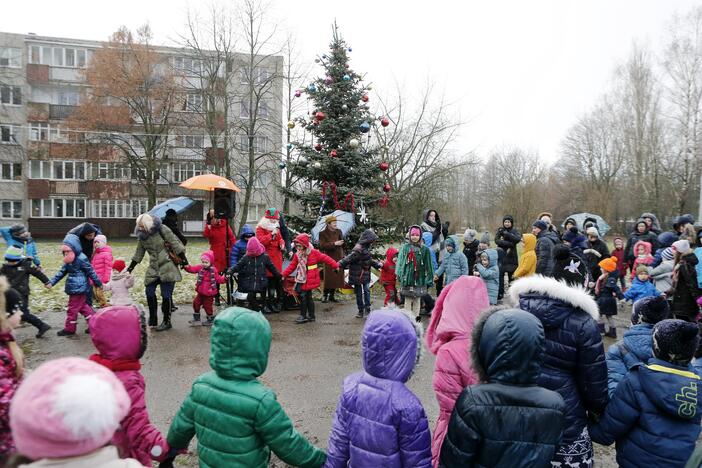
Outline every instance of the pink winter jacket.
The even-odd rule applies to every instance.
[[[104,284],[110,281],[110,277],[112,270],[113,258],[111,246],[107,245],[103,247],[95,249],[91,262],[92,266],[100,280]]]
[[[217,284],[223,284],[227,281],[223,275],[217,274],[214,268],[210,267],[211,274],[205,272],[201,275],[199,274],[204,267],[201,265],[187,265],[184,269],[190,273],[197,274],[198,278],[196,282],[196,293],[206,296],[217,296]],[[211,278],[214,277],[214,284],[212,283]]]
[[[436,302],[426,336],[426,344],[430,351],[436,355],[435,368],[433,376],[433,386],[440,410],[432,440],[432,466],[437,468],[443,441],[447,431],[449,420],[457,399],[465,387],[478,383],[478,377],[471,367],[469,354],[471,333],[474,324],[481,312],[489,307],[489,301],[485,283],[477,276],[462,276],[444,288]]]
[[[146,329],[139,310],[136,306],[112,306],[100,310],[91,319],[91,338],[98,352],[90,357],[90,359],[112,370],[117,378],[121,381],[129,395],[132,403],[129,413],[122,421],[112,440],[113,444],[119,449],[121,457],[134,458],[147,467],[152,465],[151,460],[162,461],[168,455],[169,446],[161,433],[150,421],[145,401],[145,382],[140,370],[140,360],[146,348]]]
[[[134,285],[134,278],[126,269],[121,272],[113,271],[109,283],[103,283],[106,290],[111,290],[112,294],[110,300],[111,305],[133,305],[133,300],[129,291]]]

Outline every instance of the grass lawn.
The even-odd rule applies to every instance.
[[[40,314],[47,311],[56,310],[64,311],[69,297],[64,293],[65,278],[50,290],[46,290],[42,284],[35,278],[31,278],[30,310]],[[62,256],[60,252],[60,241],[38,241],[37,248],[44,272],[50,278],[58,272],[62,264]],[[175,302],[179,304],[192,302],[196,276],[181,270],[183,281],[177,283],[174,294]],[[148,263],[148,253],[140,264],[134,269],[135,285],[132,290],[132,296],[146,307],[146,301],[144,293],[144,276]],[[130,240],[118,240],[110,243],[114,258],[123,258],[128,266],[136,248],[137,242],[134,238]],[[188,239],[187,254],[188,260],[193,263],[198,262],[200,254],[209,248],[206,239],[196,238]]]

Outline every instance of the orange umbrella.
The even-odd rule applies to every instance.
[[[240,189],[231,181],[225,178],[209,173],[211,174],[205,174],[192,177],[181,183],[180,186],[187,189],[212,191],[217,188],[232,190],[236,192],[240,192]]]

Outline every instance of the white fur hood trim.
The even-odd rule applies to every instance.
[[[533,275],[515,281],[509,288],[509,295],[511,304],[518,308],[519,306],[519,296],[528,293],[536,293],[545,295],[565,302],[586,312],[596,321],[599,319],[599,309],[595,301],[584,288],[568,286],[565,282],[556,280],[552,278],[539,275]]]

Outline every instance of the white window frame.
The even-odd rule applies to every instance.
[[[30,126],[29,139],[32,141],[49,141],[49,124],[42,122],[29,122]]]
[[[22,91],[21,86],[3,85],[0,88],[0,104],[7,106],[14,106],[18,107],[22,105]],[[2,101],[2,95],[4,94],[9,97],[7,102]],[[19,99],[16,99],[16,96],[19,96]]]
[[[19,131],[19,126],[11,124],[0,124],[0,144],[9,145],[17,145],[21,143],[18,141]],[[9,129],[9,139],[5,140],[3,136]]]
[[[0,163],[0,181],[5,182],[22,182],[22,174],[23,170],[21,162],[13,162],[5,161]]]
[[[56,47],[47,45],[29,44],[28,55],[29,63],[34,64],[40,64],[65,68],[86,68],[91,56],[92,51],[88,49],[76,47]]]
[[[13,47],[0,47],[0,67],[13,68],[21,68],[21,61],[22,49]]]
[[[248,101],[241,101],[240,104],[240,108],[239,117],[242,119],[249,119],[250,117],[250,111],[248,108]]]
[[[0,219],[22,219],[22,200],[0,200]],[[9,207],[10,216],[5,216],[5,207]]]
[[[85,181],[88,167],[87,161],[63,160],[30,160],[29,174],[28,178],[38,180],[76,181]],[[56,167],[60,167],[61,177],[57,177]],[[67,167],[72,173],[72,177],[66,177]],[[37,178],[37,170],[39,176]]]
[[[31,199],[30,204],[31,208],[30,213],[30,217],[35,218],[86,218],[86,199],[82,198],[54,198],[50,199]],[[72,206],[72,215],[67,214],[67,207]],[[38,216],[35,212],[35,209],[38,209]]]
[[[199,112],[203,110],[203,98],[202,94],[198,93],[187,93],[185,103],[185,111],[192,112]]]

